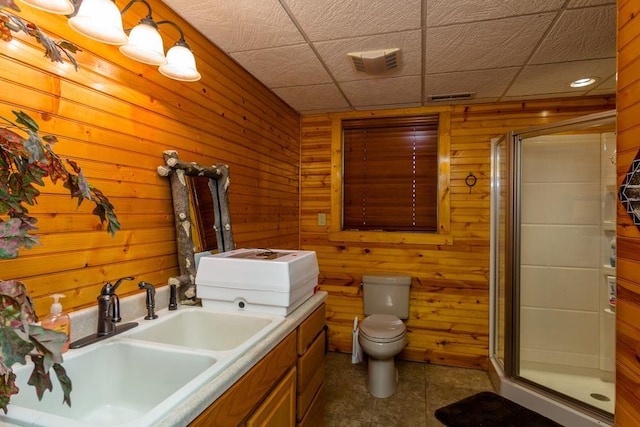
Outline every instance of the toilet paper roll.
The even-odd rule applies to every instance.
[[[357,315],[354,319],[353,333],[352,336],[353,340],[352,349],[352,364],[356,364],[363,361],[363,352],[359,342],[358,336],[359,332],[358,323],[358,318]]]

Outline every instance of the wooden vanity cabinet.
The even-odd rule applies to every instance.
[[[220,426],[224,427],[244,425],[251,427],[271,427],[322,426],[324,415],[323,385],[324,379],[325,323],[326,325],[325,307],[323,303],[270,352],[194,420],[189,426],[200,427]]]

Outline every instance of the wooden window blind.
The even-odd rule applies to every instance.
[[[438,168],[438,114],[422,117],[343,120],[343,230],[369,230],[437,232]]]

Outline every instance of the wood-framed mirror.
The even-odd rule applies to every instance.
[[[191,305],[196,304],[196,293],[195,276],[196,272],[195,255],[196,251],[208,250],[213,236],[217,251],[222,252],[235,249],[231,223],[227,191],[230,182],[228,165],[218,164],[211,166],[204,166],[194,163],[179,161],[177,150],[168,150],[163,153],[165,164],[157,168],[158,175],[169,178],[171,190],[176,230],[176,239],[179,262],[180,276],[169,278],[168,285],[178,285],[180,304]],[[195,209],[204,211],[204,215],[196,215]],[[209,190],[208,196],[202,181]],[[198,224],[191,224],[194,220]],[[213,230],[209,229],[213,225]]]

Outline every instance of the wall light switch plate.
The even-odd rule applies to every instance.
[[[326,213],[320,212],[322,213],[318,213],[318,218],[317,222],[319,226],[325,226],[326,224]]]

